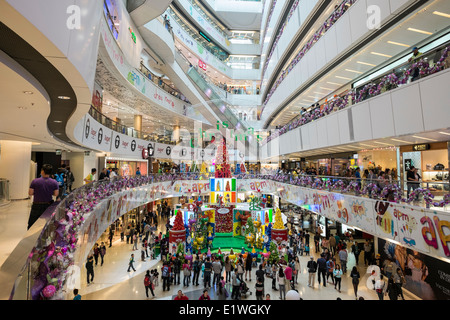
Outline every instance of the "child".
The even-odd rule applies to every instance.
[[[303,253],[305,249],[305,246],[303,242],[300,242],[299,251],[301,256],[302,255],[303,257]]]
[[[309,249],[309,244],[306,244],[305,247],[305,255],[308,256],[309,256],[310,248]]]
[[[153,272],[154,276],[154,282],[155,286],[158,286],[159,284],[159,272],[158,274],[157,269],[154,269],[154,274]]]

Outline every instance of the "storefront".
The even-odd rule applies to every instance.
[[[119,168],[119,175],[124,177],[125,176],[132,176],[136,175],[137,168],[139,168],[140,173],[144,176],[148,174],[148,161],[146,160],[127,159],[123,158],[107,157],[100,157],[99,160],[99,164],[100,170],[103,168]]]
[[[367,169],[368,170],[377,168],[380,171],[384,171],[389,168],[393,172],[397,172],[397,147],[392,147],[390,148],[379,148],[367,150],[362,150],[358,152],[357,157],[357,166],[361,168],[362,172]]]
[[[402,171],[401,169],[402,179],[405,183],[405,187],[406,189],[407,171],[413,166],[416,168],[418,173],[421,177],[423,183],[423,187],[430,189],[436,195],[442,195],[446,192],[448,192],[449,167],[448,144],[447,142],[437,142],[439,143],[420,144],[404,146],[400,147]],[[443,182],[448,182],[444,186]]]

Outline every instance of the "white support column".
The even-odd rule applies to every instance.
[[[0,177],[10,181],[10,200],[17,200],[29,198],[28,193],[30,183],[30,170],[32,142],[23,142],[2,140],[0,143],[1,150],[0,151]]]

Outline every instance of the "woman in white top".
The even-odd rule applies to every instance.
[[[279,287],[280,295],[280,299],[284,300],[286,299],[285,282],[285,275],[282,267],[280,267],[278,272],[277,275],[277,282]]]

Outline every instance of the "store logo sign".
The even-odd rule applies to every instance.
[[[98,132],[98,144],[101,144],[103,140],[103,130],[101,127]]]
[[[131,150],[134,152],[136,149],[136,142],[134,139],[131,143]]]
[[[85,138],[88,139],[90,131],[90,119],[87,119],[86,123],[85,132]]]
[[[116,134],[115,141],[115,148],[118,149],[120,145],[120,137],[117,135]]]

